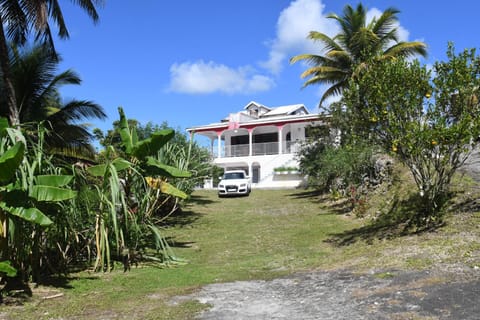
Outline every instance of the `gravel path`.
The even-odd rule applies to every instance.
[[[385,272],[374,274],[358,275],[345,271],[322,271],[296,274],[288,277],[266,281],[241,281],[230,283],[208,285],[192,295],[174,298],[173,303],[195,299],[212,307],[199,315],[197,319],[212,320],[227,319],[231,320],[252,319],[382,319],[456,319],[472,320],[480,318],[480,270],[470,269],[460,273],[402,272]]]

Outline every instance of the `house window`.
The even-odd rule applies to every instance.
[[[263,143],[274,142],[278,142],[278,133],[267,133],[263,134],[258,134],[253,136],[253,143]]]
[[[231,145],[238,145],[249,144],[249,136],[247,135],[244,135],[240,136],[235,136],[231,137]]]

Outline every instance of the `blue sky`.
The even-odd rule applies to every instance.
[[[81,86],[69,86],[62,89],[62,97],[92,100],[103,106],[109,116],[108,120],[92,122],[92,126],[105,130],[111,128],[111,123],[118,118],[117,107],[122,106],[129,118],[134,118],[143,123],[151,122],[159,124],[165,121],[176,130],[216,122],[232,113],[239,111],[252,100],[270,107],[302,103],[312,112],[318,112],[317,105],[324,88],[317,86],[301,89],[303,81],[299,76],[307,67],[300,63],[289,65],[288,58],[301,53],[318,53],[321,48],[305,38],[310,30],[315,30],[334,36],[338,27],[325,17],[329,13],[340,14],[347,3],[356,6],[358,2],[331,0],[185,0],[168,1],[148,0],[137,1],[125,0],[106,0],[105,6],[99,9],[100,21],[95,26],[84,12],[66,1],[62,4],[71,38],[67,40],[57,40],[56,46],[63,59],[60,70],[72,69],[79,73],[83,81]],[[453,41],[457,50],[479,47],[478,23],[480,8],[480,1],[472,0],[445,2],[436,0],[404,1],[367,0],[362,2],[372,16],[392,6],[400,10],[399,29],[402,40],[410,41],[421,40],[428,45],[429,57],[423,61],[426,65],[444,59],[448,41]]]

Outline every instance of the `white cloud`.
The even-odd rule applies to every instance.
[[[322,48],[320,44],[306,38],[310,31],[317,31],[325,34],[331,37],[335,36],[340,30],[335,20],[326,18],[330,12],[324,12],[325,6],[321,0],[296,0],[291,2],[287,8],[282,11],[277,21],[277,31],[276,38],[269,43],[270,51],[268,60],[261,63],[261,66],[267,69],[274,74],[279,74],[284,64],[284,61],[295,55],[303,53],[321,53]],[[399,41],[408,41],[409,31],[397,23]],[[376,8],[373,8],[367,11],[367,21],[371,21],[375,17],[380,17],[383,12]],[[339,12],[336,14],[340,15],[343,13]]]
[[[217,92],[229,94],[242,93],[246,94],[255,92],[266,91],[275,85],[274,81],[269,77],[255,73],[254,69],[250,67],[240,67],[235,69],[222,64],[218,64],[214,62],[205,62],[201,60],[196,62],[186,62],[178,64],[173,64],[170,68],[171,81],[169,90],[175,92],[193,94],[207,94]]]
[[[295,55],[303,53],[321,53],[322,47],[320,43],[316,43],[307,38],[310,31],[317,31],[332,37],[339,33],[339,28],[335,20],[326,18],[325,6],[321,0],[294,0],[280,14],[277,21],[275,38],[267,43],[269,49],[268,60],[260,62],[260,65],[274,75],[278,75],[288,59]],[[174,63],[170,68],[170,91],[191,94],[206,94],[218,92],[229,94],[241,93],[246,94],[270,90],[276,84],[270,76],[260,74],[250,66],[246,66],[234,68],[211,61],[207,62],[200,60],[195,62]],[[400,41],[408,41],[409,31],[397,24]],[[366,13],[368,21],[383,14],[380,10],[373,8]]]
[[[310,31],[318,31],[333,36],[338,33],[338,27],[332,19],[327,19],[324,10],[325,6],[321,0],[295,0],[285,9],[281,13],[277,21],[277,31],[276,38],[269,43],[270,48],[269,59],[260,64],[274,74],[278,74],[281,70],[284,61],[297,54],[304,53],[320,52],[321,48],[318,43],[315,43],[307,38]]]

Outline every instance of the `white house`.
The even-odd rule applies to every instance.
[[[253,188],[290,187],[300,186],[304,178],[292,168],[298,168],[298,162],[296,154],[302,142],[306,140],[306,127],[325,125],[324,119],[318,114],[310,114],[303,104],[299,104],[274,107],[268,107],[253,101],[245,106],[243,111],[231,114],[220,122],[216,123],[188,128],[187,132],[208,137],[211,141],[210,148],[214,163],[226,170],[243,169],[251,176]],[[290,171],[284,170],[290,167]]]

